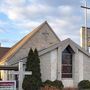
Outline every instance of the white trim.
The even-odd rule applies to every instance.
[[[62,54],[61,47],[59,47],[58,50],[58,57],[57,61],[58,59],[57,64],[57,80],[61,80],[61,66]]]

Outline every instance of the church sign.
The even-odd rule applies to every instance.
[[[14,81],[0,81],[0,90],[16,90],[16,82]]]
[[[80,42],[81,40],[81,45],[84,49],[86,45],[87,45],[87,48],[90,47],[90,28],[87,28],[87,36],[85,32],[85,27],[82,27],[80,31],[81,31],[80,35],[81,33],[80,37],[81,35],[80,40],[81,38]],[[86,40],[86,42],[85,41],[85,35],[87,37]],[[86,43],[87,42],[87,44]]]

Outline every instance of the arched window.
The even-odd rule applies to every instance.
[[[70,46],[69,46],[65,49],[64,50],[62,53],[62,78],[72,78],[72,60],[73,54],[74,52]]]

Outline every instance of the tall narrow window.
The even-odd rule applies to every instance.
[[[62,78],[72,78],[72,61],[73,51],[69,45],[62,53]]]

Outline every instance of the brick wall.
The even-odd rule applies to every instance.
[[[58,89],[54,87],[52,87],[44,86],[46,87],[42,87],[41,90],[60,90],[62,89]]]
[[[79,90],[75,88],[70,88],[58,89],[58,88],[45,86],[46,87],[42,87],[41,90]]]

